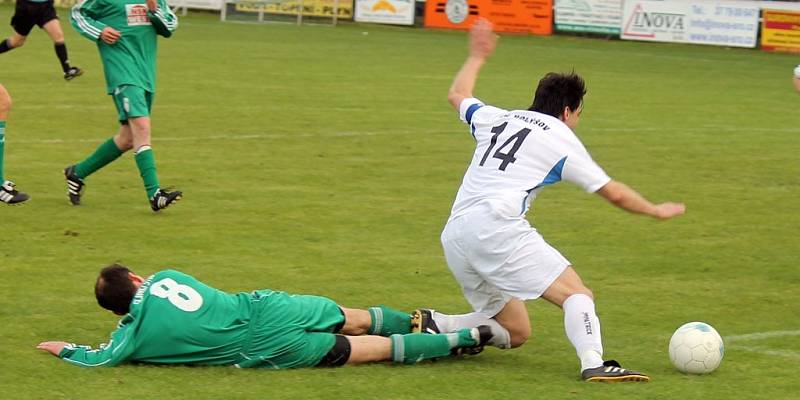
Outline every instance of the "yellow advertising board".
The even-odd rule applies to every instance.
[[[337,18],[342,19],[353,19],[353,0],[338,0],[338,6],[335,6],[335,0],[292,0],[290,1],[241,1],[237,2],[235,7],[236,11],[245,12],[258,12],[262,11],[268,14],[274,14],[297,15],[302,6],[302,16],[323,17],[332,17],[334,14],[334,9],[337,9]]]
[[[785,11],[777,10],[768,10],[764,9],[763,13],[761,47],[764,51],[775,51],[800,53],[800,12]]]

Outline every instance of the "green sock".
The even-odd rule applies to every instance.
[[[88,158],[75,165],[75,172],[78,177],[82,179],[95,172],[120,157],[124,152],[117,147],[112,138],[102,143]]]
[[[6,122],[0,119],[0,184],[4,183],[4,156],[5,134],[5,130]]]
[[[135,155],[135,160],[146,190],[148,199],[152,199],[160,186],[157,175],[155,160],[152,149],[148,146],[141,146]]]
[[[413,364],[426,359],[449,356],[452,348],[469,347],[479,344],[472,338],[471,329],[462,329],[457,332],[445,334],[432,334],[414,333],[401,335],[399,334],[390,335],[392,360],[395,362],[401,362],[405,364]]]
[[[368,334],[372,335],[389,336],[396,334],[406,334],[411,333],[411,314],[401,312],[382,305],[377,307],[370,307],[368,310],[371,317],[371,322]]]

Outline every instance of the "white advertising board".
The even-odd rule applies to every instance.
[[[168,5],[172,7],[176,7],[194,9],[217,10],[221,10],[223,4],[223,0],[167,0]]]
[[[559,31],[586,32],[590,32],[612,34],[620,34],[620,29],[622,18],[622,11],[623,0],[556,0],[554,4],[555,12],[555,29]]]
[[[355,21],[360,22],[366,22],[401,25],[413,25],[415,13],[415,0],[355,0]]]
[[[635,0],[627,0],[624,5],[621,37],[625,39],[717,45],[739,47],[755,47],[758,29],[759,8],[750,2],[702,2]]]

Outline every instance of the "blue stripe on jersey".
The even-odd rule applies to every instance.
[[[561,181],[561,176],[564,164],[568,156],[565,156],[556,163],[548,173],[542,182],[535,186],[534,189],[542,187],[548,185],[554,184]]]
[[[483,104],[477,103],[476,103],[469,106],[465,114],[466,123],[471,124],[471,120],[473,115],[477,110],[483,106]]]
[[[470,125],[470,131],[473,138],[477,140],[475,136],[475,131],[476,129],[474,125]]]

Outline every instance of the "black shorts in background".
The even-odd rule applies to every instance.
[[[22,0],[17,0],[16,4],[15,13],[12,17],[11,24],[15,31],[22,36],[27,36],[35,25],[41,27],[48,22],[58,18],[55,10],[53,1],[37,2]]]

